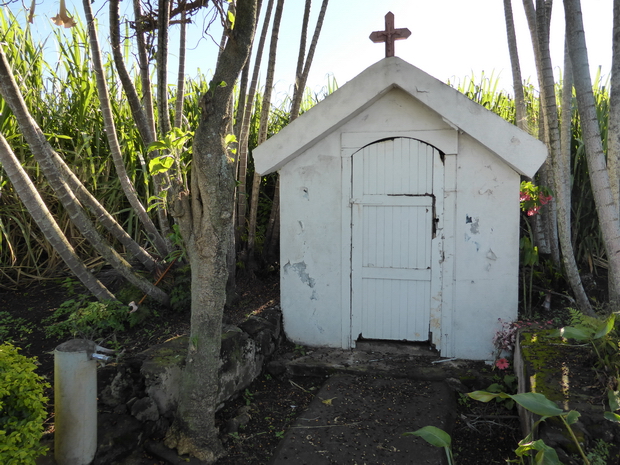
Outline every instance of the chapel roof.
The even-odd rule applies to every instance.
[[[366,109],[395,87],[401,89],[437,113],[451,126],[467,134],[494,153],[517,172],[532,178],[547,157],[547,149],[543,143],[467,97],[458,91],[398,57],[387,57],[369,67],[255,149],[253,153],[256,171],[261,174],[267,174],[278,170],[329,134]]]

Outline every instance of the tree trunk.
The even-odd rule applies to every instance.
[[[248,145],[252,112],[257,86],[263,51],[270,22],[273,5],[274,0],[269,0],[268,2],[262,29],[258,44],[250,85],[247,94],[240,132],[239,145],[238,189],[237,229],[239,237],[246,227],[247,197],[247,159],[249,150]],[[270,93],[270,89],[266,85],[263,97],[263,107],[265,104],[265,94]],[[245,259],[249,258],[246,253]]]
[[[573,68],[573,74],[578,106],[582,128],[589,174],[604,243],[610,269],[608,285],[612,296],[620,296],[620,228],[617,205],[614,201],[605,159],[592,88],[581,10],[580,0],[565,0],[564,2],[568,41],[570,56]]]
[[[592,309],[582,284],[575,258],[571,239],[570,206],[570,174],[566,178],[566,170],[570,165],[566,165],[563,159],[554,79],[549,47],[549,11],[542,0],[538,0],[536,12],[535,24],[529,26],[535,29],[531,36],[536,39],[535,49],[541,96],[540,100],[543,113],[545,140],[549,150],[550,157],[546,163],[546,172],[548,183],[555,190],[555,198],[547,205],[555,208],[557,224],[549,223],[549,229],[555,233],[562,250],[562,261],[566,277],[570,284],[580,310],[585,313],[592,314]],[[532,20],[531,3],[526,7],[528,11],[528,21]],[[554,236],[549,237],[551,244],[555,243]],[[568,129],[570,132],[570,117]],[[568,148],[570,152],[570,141]]]
[[[271,108],[271,97],[273,90],[273,83],[275,70],[279,30],[283,11],[284,0],[278,0],[275,11],[270,43],[270,47],[267,72],[260,117],[257,146],[267,139],[268,125],[268,119]],[[246,250],[247,267],[252,273],[256,267],[256,261],[254,253],[257,220],[258,200],[261,177],[258,173],[254,172],[252,183],[252,192],[248,230],[248,238]]]
[[[323,0],[320,12],[319,13],[312,40],[301,75],[296,78],[296,83],[290,115],[290,119],[289,123],[295,120],[299,115],[301,103],[306,84],[307,79],[312,63],[315,50],[317,45],[329,0]],[[275,198],[279,195],[279,175],[278,175],[270,217],[269,221],[264,250],[267,257],[278,257],[277,249],[279,242],[279,198]],[[303,55],[301,44],[305,44],[305,31],[302,31],[302,38],[300,48],[300,55]],[[306,2],[306,9],[309,13],[310,2]],[[300,65],[300,60],[298,60],[297,73],[299,73]]]
[[[201,119],[195,135],[191,176],[191,202],[187,193],[180,193],[172,209],[177,218],[180,230],[186,244],[192,275],[191,331],[188,355],[182,377],[177,415],[166,437],[166,445],[177,448],[180,454],[189,454],[208,463],[213,463],[224,453],[215,424],[216,399],[218,392],[218,376],[223,309],[226,300],[227,258],[233,238],[234,182],[234,165],[225,143],[225,136],[230,128],[231,103],[234,84],[248,57],[254,33],[257,0],[237,0],[235,28],[230,30],[226,45],[219,58],[208,92],[201,97]]]
[[[77,255],[50,213],[37,190],[3,136],[0,133],[0,163],[14,187],[17,194],[29,212],[46,239],[56,251],[74,274],[91,293],[100,300],[113,300],[114,297],[102,283],[98,281]]]
[[[298,117],[304,92],[312,64],[312,62],[323,24],[329,0],[323,0],[312,38],[301,76],[297,81],[295,85],[295,93],[293,96],[293,102],[291,106],[291,117],[290,122],[292,122]],[[274,197],[274,201],[272,205],[267,235],[267,239],[265,242],[265,255],[272,258],[277,256],[277,251],[280,240],[280,200]],[[274,195],[280,195],[280,178],[278,174]]]
[[[572,68],[567,45],[565,49],[563,90],[562,88],[561,151],[553,161],[554,185],[558,217],[558,230],[565,275],[576,297],[577,304],[581,311],[590,315],[594,316],[594,312],[591,306],[581,279],[575,257],[571,232],[571,169],[572,127],[572,97],[573,93]]]
[[[156,140],[154,129],[145,109],[142,105],[132,80],[126,68],[121,51],[120,36],[119,0],[111,0],[109,12],[110,24],[110,37],[113,55],[116,69],[128,102],[132,112],[132,115],[145,147],[147,147]],[[172,249],[170,242],[166,239],[172,232],[170,227],[166,208],[161,206],[156,209],[159,225],[168,249]],[[164,174],[156,174],[153,178],[154,189],[157,196],[168,187],[168,181]],[[151,157],[157,155],[150,152]],[[137,35],[141,38],[141,32]],[[145,94],[150,96],[150,92]]]
[[[136,39],[138,55],[138,64],[140,71],[143,107],[154,138],[156,133],[154,111],[152,96],[151,83],[149,69],[149,62],[146,43],[144,35],[144,29],[143,18],[140,0],[133,0],[135,20],[136,22]]]
[[[507,38],[512,70],[513,84],[515,101],[516,119],[516,126],[523,130],[527,130],[527,120],[526,107],[524,97],[523,84],[518,53],[516,36],[512,9],[511,0],[504,0],[504,8],[507,34]]]
[[[609,113],[607,137],[608,138],[607,151],[607,156],[610,180],[613,198],[617,206],[620,206],[620,0],[614,0],[613,7],[613,19],[612,64],[611,68]]]
[[[157,102],[159,125],[159,135],[163,136],[169,133],[171,128],[168,104],[167,78],[168,50],[168,32],[170,17],[170,0],[159,0],[157,29],[157,52],[156,56],[157,68]]]
[[[93,225],[75,196],[74,192],[67,186],[60,171],[53,161],[58,157],[48,144],[41,130],[28,112],[8,64],[4,51],[0,48],[0,92],[16,117],[21,130],[31,150],[50,185],[54,190],[59,200],[70,215],[72,222],[89,242],[102,256],[109,263],[125,278],[147,294],[163,304],[168,304],[168,296],[161,290],[157,288],[144,278],[134,274],[130,266],[105,240]]]
[[[121,50],[120,35],[120,27],[119,0],[110,0],[109,16],[110,20],[110,37],[112,52],[116,69],[124,91],[127,97],[127,101],[131,109],[134,121],[143,141],[146,146],[155,141],[155,135],[150,124],[132,80],[126,68]]]
[[[175,105],[175,113],[174,126],[178,128],[182,126],[183,115],[185,79],[186,44],[186,13],[184,10],[181,14],[179,53],[179,57],[176,100]]]
[[[295,88],[296,91],[294,96],[291,111],[291,122],[298,117],[300,111],[300,107],[307,80],[313,60],[313,58],[320,34],[329,0],[323,0],[315,28],[312,40],[304,65],[302,73]]]
[[[127,174],[123,161],[112,112],[110,106],[109,96],[101,59],[101,55],[90,0],[82,0],[88,29],[94,71],[104,123],[106,134],[115,168],[125,195],[145,229],[150,239],[161,254],[165,256],[170,252],[168,245],[155,226],[138,198],[134,188]]]

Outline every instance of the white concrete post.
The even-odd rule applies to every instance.
[[[55,458],[58,464],[67,465],[89,465],[94,459],[97,446],[97,388],[96,367],[97,363],[92,357],[97,345],[91,341],[75,339],[64,343],[58,346],[54,352],[55,358],[54,388],[55,394]]]

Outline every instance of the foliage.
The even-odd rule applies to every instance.
[[[553,324],[553,320],[537,321],[520,320],[516,321],[504,321],[500,318],[497,319],[501,326],[499,330],[497,330],[493,338],[493,343],[496,348],[496,358],[498,358],[502,352],[506,351],[510,353],[514,352],[518,330],[523,328],[534,329],[542,329],[549,328]]]
[[[4,311],[0,311],[0,340],[13,343],[20,342],[25,342],[33,330],[33,324],[25,319],[20,317],[14,317],[8,312]]]
[[[591,464],[592,465],[605,465],[609,463],[611,444],[607,443],[601,439],[597,439],[593,448],[588,452],[587,457]]]
[[[586,464],[590,464],[570,425],[575,424],[581,415],[576,411],[572,411],[566,412],[560,408],[553,402],[549,400],[542,394],[529,392],[520,394],[494,393],[486,391],[475,391],[468,394],[471,398],[479,401],[486,402],[499,398],[506,399],[511,399],[522,407],[542,417],[535,422],[530,433],[519,443],[519,447],[515,451],[518,458],[518,463],[524,463],[524,457],[530,457],[534,455],[536,463],[543,463],[551,465],[561,464],[556,451],[552,448],[546,445],[541,439],[537,440],[532,439],[538,425],[547,419],[553,417],[559,418],[567,429],[581,456]]]
[[[45,328],[47,337],[63,338],[68,336],[85,338],[90,340],[105,337],[112,333],[122,331],[128,326],[132,327],[142,319],[138,313],[129,313],[128,307],[117,301],[101,302],[88,301],[88,296],[79,296],[75,299],[71,299],[63,303],[54,313],[51,317],[47,318],[44,322],[50,325]]]
[[[506,374],[502,376],[494,376],[494,382],[486,388],[486,391],[494,393],[507,392],[517,394],[518,382],[516,376],[513,374]],[[508,410],[512,410],[515,405],[514,399],[509,398],[498,397],[495,399],[497,403],[502,403]]]
[[[599,379],[604,379],[608,392],[614,392],[619,388],[620,374],[620,336],[616,323],[616,313],[610,314],[607,318],[587,316],[577,310],[571,309],[571,326],[565,326],[555,331],[552,336],[561,337],[579,342],[584,342],[590,345],[597,358],[594,367],[599,373]],[[612,397],[610,397],[610,406],[617,405],[612,403]]]
[[[454,464],[453,454],[451,448],[451,438],[449,434],[439,428],[432,426],[426,426],[414,432],[403,433],[403,436],[412,435],[420,437],[432,445],[438,447],[443,447],[446,452],[448,462],[450,465]]]
[[[172,310],[178,312],[189,309],[191,304],[191,274],[189,265],[185,265],[174,272],[174,285],[170,291],[170,303]]]
[[[0,346],[0,462],[6,464],[17,464],[34,463],[35,459],[47,450],[39,444],[46,414],[45,405],[48,399],[43,396],[44,387],[50,387],[34,371],[36,366],[33,360],[19,354],[17,348],[7,342]]]
[[[539,264],[539,253],[538,248],[535,244],[534,234],[527,218],[522,221],[526,227],[520,240],[520,261],[523,268],[523,281],[522,285],[523,293],[523,312],[526,317],[531,317],[532,307],[533,280],[535,274],[534,267]],[[529,181],[522,181],[520,188],[520,202],[521,210],[526,213],[528,217],[536,215],[544,205],[546,205],[552,198],[550,189],[537,186]],[[529,274],[529,281],[526,279]]]
[[[520,199],[521,209],[527,213],[527,216],[532,216],[538,213],[542,207],[548,203],[553,198],[551,190],[547,187],[536,186],[530,181],[522,181],[520,189]]]

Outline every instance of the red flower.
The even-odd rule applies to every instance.
[[[541,207],[540,206],[537,206],[533,207],[527,211],[527,215],[529,216],[533,216],[533,215],[537,214]]]
[[[498,369],[503,370],[507,369],[510,366],[508,360],[505,358],[499,358],[495,363],[495,365]]]
[[[544,194],[540,194],[539,196],[539,200],[542,205],[544,205],[548,203],[552,198],[552,195],[546,196]]]

